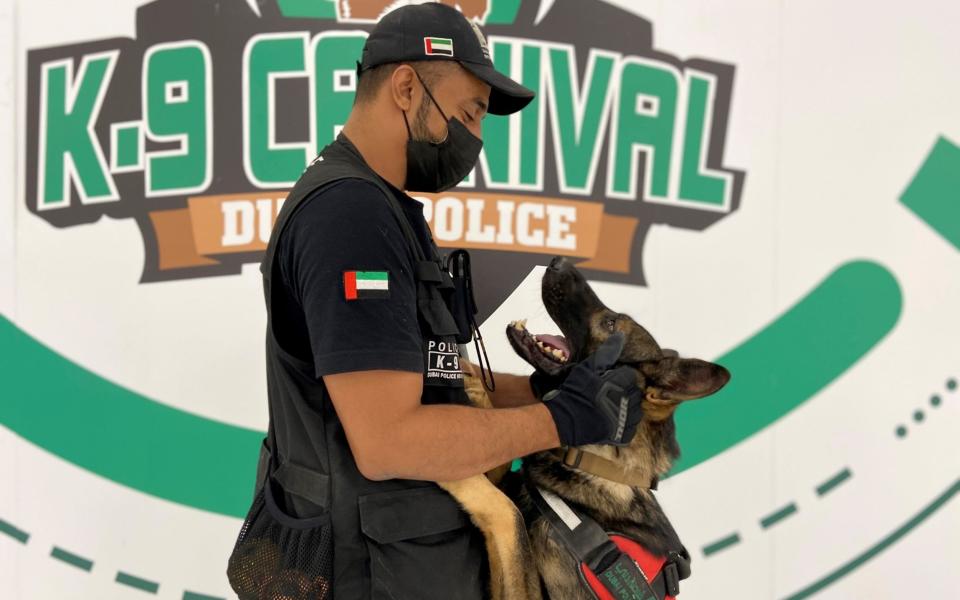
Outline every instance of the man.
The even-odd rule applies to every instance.
[[[574,367],[565,380],[548,381],[552,399],[542,404],[527,377],[496,374],[495,411],[468,406],[449,313],[434,288],[445,280],[429,268],[437,251],[419,203],[401,190],[436,192],[455,186],[475,165],[481,145],[481,122],[486,114],[510,114],[528,105],[534,93],[494,70],[483,35],[456,10],[440,3],[400,7],[383,18],[371,32],[362,52],[354,107],[341,133],[306,170],[284,203],[262,266],[268,311],[267,364],[272,464],[260,464],[258,482],[267,474],[279,487],[274,500],[285,516],[278,520],[293,531],[331,516],[332,533],[322,533],[329,548],[300,549],[300,554],[332,553],[332,568],[322,574],[337,600],[377,598],[483,598],[487,572],[483,539],[453,499],[433,482],[466,478],[533,452],[565,445],[628,442],[640,417],[639,397],[626,366],[603,373]],[[621,398],[599,397],[603,382],[620,386]],[[419,250],[406,243],[405,229],[415,236]]]

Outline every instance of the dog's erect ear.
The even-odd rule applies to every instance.
[[[730,372],[720,365],[697,359],[685,359],[674,356],[669,356],[656,361],[643,364],[643,374],[648,378],[647,395],[650,400],[672,401],[677,402],[704,397],[714,393],[724,386],[730,379]]]

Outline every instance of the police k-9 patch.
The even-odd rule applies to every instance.
[[[463,387],[463,375],[460,365],[459,345],[454,341],[444,341],[438,337],[428,336],[425,340],[425,350],[424,357],[426,361],[425,384],[432,385],[444,385],[452,387]]]
[[[389,271],[358,271],[343,271],[343,286],[345,299],[349,301],[354,300],[377,298],[389,298]]]

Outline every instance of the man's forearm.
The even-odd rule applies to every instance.
[[[534,405],[501,409],[486,409],[456,405],[422,405],[408,414],[391,429],[389,445],[396,449],[391,456],[383,458],[380,467],[381,478],[402,478],[437,481],[453,481],[482,473],[524,455],[559,446],[559,440],[555,424],[546,406],[539,402]]]
[[[528,375],[517,375],[508,373],[494,372],[493,376],[495,381],[495,391],[485,390],[494,408],[507,408],[524,406],[541,402],[534,395],[530,386]],[[480,377],[479,366],[463,359],[464,370]]]

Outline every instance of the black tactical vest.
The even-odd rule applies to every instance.
[[[426,256],[397,200],[376,173],[370,169],[354,146],[341,133],[304,172],[282,205],[261,266],[268,319],[266,342],[267,380],[270,421],[257,474],[258,495],[263,495],[263,482],[269,481],[267,507],[280,514],[279,504],[285,504],[287,514],[272,526],[294,530],[294,535],[280,530],[277,536],[296,535],[297,526],[317,529],[312,539],[299,539],[280,545],[280,553],[332,553],[332,565],[316,567],[332,587],[332,595],[318,596],[338,600],[409,600],[451,599],[478,600],[484,597],[488,568],[483,538],[456,501],[434,482],[400,479],[373,481],[361,476],[350,450],[343,428],[321,379],[314,377],[314,365],[291,354],[279,345],[272,328],[272,274],[279,272],[274,260],[278,239],[298,205],[316,189],[340,178],[359,178],[380,186],[404,233],[417,286],[418,319],[424,343],[424,385],[421,403],[468,403],[462,380],[427,382],[429,345],[457,352],[457,326],[447,306],[453,285],[431,236],[431,256]],[[320,541],[327,547],[310,550],[309,546]]]

